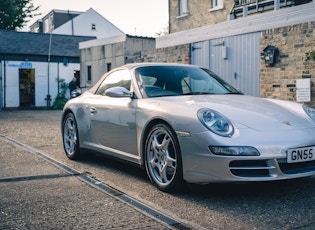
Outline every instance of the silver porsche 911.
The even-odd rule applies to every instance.
[[[68,101],[64,108],[62,120],[62,132],[64,149],[68,158],[77,159],[88,149],[144,166],[151,181],[162,191],[172,191],[179,188],[185,181],[192,183],[268,181],[304,177],[315,175],[315,109],[293,102],[259,98],[244,95],[210,71],[196,66],[175,64],[143,63],[126,65],[106,73],[95,86],[81,95]]]

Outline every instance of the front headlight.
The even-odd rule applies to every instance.
[[[210,146],[209,148],[212,153],[216,155],[231,156],[259,156],[260,154],[256,148],[247,146],[243,146],[237,147],[238,146],[233,147],[229,146]]]
[[[303,105],[303,108],[305,112],[306,112],[308,116],[312,118],[313,121],[315,121],[315,109],[307,106]]]
[[[232,136],[234,132],[234,129],[231,123],[228,119],[218,112],[213,110],[207,109],[202,109],[198,111],[198,117],[202,124],[211,131],[221,136],[228,137]]]

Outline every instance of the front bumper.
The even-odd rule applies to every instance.
[[[205,132],[197,134],[192,134],[188,137],[179,137],[182,155],[183,167],[183,177],[187,182],[196,183],[227,182],[245,182],[264,181],[283,180],[310,176],[315,175],[315,161],[311,161],[296,163],[287,163],[287,149],[308,146],[315,146],[315,128],[303,130],[304,135],[299,137],[293,134],[296,131],[288,131],[280,135],[277,133],[267,136],[261,132],[253,139],[253,133],[248,131],[243,132],[243,137],[234,138],[224,138],[215,136],[210,132]],[[254,147],[260,152],[260,156],[220,156],[212,154],[209,148],[210,145],[217,146],[250,146]]]

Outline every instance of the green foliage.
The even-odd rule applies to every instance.
[[[67,98],[60,96],[62,95],[57,95],[57,97],[56,97],[53,105],[53,109],[57,110],[61,110],[65,107],[64,106],[68,100]]]
[[[22,28],[25,24],[29,21],[28,18],[32,18],[37,15],[33,13],[38,10],[40,6],[36,7],[35,8],[32,2],[34,0],[1,0],[0,3],[0,29],[5,30],[14,30]]]
[[[311,72],[315,67],[315,50],[307,52],[305,54],[305,59],[303,63],[304,65],[305,71],[304,69],[303,74],[310,74],[310,70]]]
[[[59,89],[60,89],[59,93],[56,97],[54,101],[53,108],[54,109],[58,110],[62,110],[64,107],[64,106],[68,100],[67,96],[66,98],[66,93],[68,88],[68,84],[65,81],[65,79],[59,79],[58,83],[59,85]]]
[[[306,52],[305,56],[306,54],[306,58],[307,60],[311,60],[315,61],[315,50],[308,52]]]

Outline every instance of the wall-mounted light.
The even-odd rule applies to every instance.
[[[228,47],[224,46],[222,46],[221,49],[222,54],[222,58],[226,60],[228,57]]]
[[[276,47],[271,45],[269,45],[262,51],[264,52],[263,55],[265,62],[265,64],[271,66],[275,66],[273,65],[277,62],[276,61],[279,51],[280,50]]]

